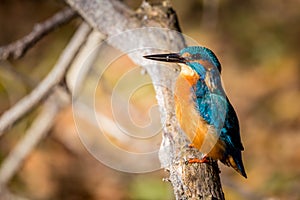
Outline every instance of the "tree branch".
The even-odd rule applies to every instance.
[[[77,12],[70,8],[65,8],[65,9],[57,13],[53,16],[45,21],[41,23],[36,24],[33,29],[29,34],[18,40],[8,45],[0,47],[0,60],[5,60],[10,58],[17,59],[21,57],[26,53],[28,49],[32,47],[41,39],[50,32],[52,31],[59,26],[60,26],[67,23],[76,16]]]
[[[100,0],[91,0],[87,2],[83,0],[66,0],[72,8],[78,11],[83,18],[94,28],[110,37],[107,42],[114,47],[124,52],[131,52],[129,55],[134,62],[144,67],[150,75],[152,79],[161,113],[161,120],[164,125],[163,130],[163,139],[160,152],[160,160],[163,167],[170,171],[170,180],[173,186],[176,199],[224,199],[219,176],[219,170],[216,162],[199,164],[199,163],[185,165],[185,162],[188,158],[200,156],[198,151],[187,148],[188,140],[179,127],[174,110],[174,101],[172,89],[175,81],[178,74],[174,70],[170,70],[165,64],[151,62],[151,66],[142,56],[153,52],[153,48],[173,51],[177,52],[185,46],[185,42],[181,34],[168,30],[171,29],[179,31],[179,27],[176,14],[172,8],[165,2],[163,6],[153,7],[144,1],[139,10],[134,14],[123,7],[114,5],[118,1]],[[141,28],[152,27],[169,28],[167,29],[143,29],[133,30],[133,28]],[[132,52],[133,49],[138,49],[138,52]]]
[[[52,70],[46,77],[33,91],[18,102],[12,107],[1,115],[0,120],[0,137],[3,135],[4,131],[14,124],[18,120],[34,108],[42,100],[51,93],[52,89],[64,79],[67,70],[70,64],[77,53],[77,52],[81,46],[85,41],[86,37],[89,33],[91,29],[88,25],[84,23],[80,27],[75,34],[63,52]]]

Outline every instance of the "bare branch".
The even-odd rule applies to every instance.
[[[69,97],[64,91],[57,88],[53,94],[48,98],[43,107],[43,108],[30,127],[26,132],[24,137],[10,153],[7,157],[3,162],[0,169],[0,187],[4,187],[15,174],[22,165],[24,160],[25,160],[35,147],[44,137],[48,133],[54,122],[57,114],[61,109],[61,108],[67,104]]]
[[[43,99],[50,94],[52,89],[58,84],[62,81],[68,68],[78,51],[81,46],[85,41],[86,37],[89,33],[91,29],[88,25],[84,23],[79,28],[63,52],[52,70],[47,76],[30,94],[26,96],[18,102],[11,108],[1,115],[0,120],[0,137],[2,136],[4,131],[7,129],[23,116],[30,111]]]
[[[85,73],[87,73],[87,69],[89,69],[96,59],[98,54],[99,44],[102,41],[106,38],[105,35],[95,30],[89,34],[85,43],[82,47],[80,51],[72,63],[66,75],[66,82],[67,86],[73,95],[76,85],[79,86],[82,84],[82,77],[85,77]]]
[[[8,45],[0,47],[0,60],[5,60],[10,58],[17,59],[23,56],[27,51],[27,50],[33,46],[41,39],[50,32],[52,31],[59,26],[60,26],[67,23],[76,16],[77,12],[70,8],[65,8],[65,9],[57,13],[53,16],[45,21],[41,23],[36,24],[33,29],[29,34],[18,40]]]

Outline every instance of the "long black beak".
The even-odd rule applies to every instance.
[[[186,63],[186,60],[178,54],[176,53],[171,53],[169,54],[156,54],[143,56],[144,58],[158,61],[170,62],[179,63]]]

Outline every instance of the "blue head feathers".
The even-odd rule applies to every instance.
[[[180,51],[180,55],[183,56],[186,54],[190,56],[184,58],[187,58],[185,59],[192,63],[193,61],[200,60],[207,61],[211,63],[218,69],[219,73],[221,73],[221,65],[216,56],[211,50],[205,47],[197,46],[192,46],[185,48]]]

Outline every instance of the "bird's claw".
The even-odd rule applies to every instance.
[[[208,158],[205,156],[201,159],[196,158],[192,158],[188,160],[185,162],[186,164],[197,163],[206,163],[210,162]]]
[[[195,145],[192,143],[191,143],[187,146],[190,148],[195,148]]]

